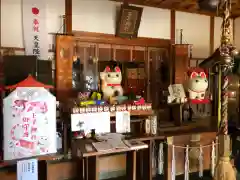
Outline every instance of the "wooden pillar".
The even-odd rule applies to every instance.
[[[237,18],[233,18],[232,23],[232,29],[233,33],[232,31],[233,40],[233,44],[235,44],[235,19]]]
[[[66,32],[67,34],[71,34],[72,32],[72,0],[65,0],[65,18]]]
[[[142,159],[144,163],[143,164],[143,179],[146,180],[151,180],[153,179],[152,174],[152,163],[153,147],[153,140],[150,140],[145,142],[146,143],[148,143],[148,148],[143,150],[143,159]]]
[[[210,55],[213,54],[214,50],[214,30],[215,22],[215,18],[216,17],[212,16],[210,18]]]
[[[131,151],[127,152],[127,161],[126,165],[127,177],[128,180],[136,180],[136,151],[134,150],[135,151]]]
[[[0,48],[1,46],[1,10],[2,6],[1,8],[2,4],[2,0],[0,0]],[[0,54],[1,54],[1,53],[0,52]]]
[[[165,149],[164,147],[164,170],[165,178],[163,179],[167,180],[171,180],[172,176],[172,157],[173,159],[172,155],[173,155],[172,153],[173,137],[167,137]]]
[[[170,31],[171,37],[170,36],[171,40],[171,44],[175,44],[176,35],[174,34],[176,34],[175,31],[176,33],[175,26],[176,22],[175,24],[176,17],[176,13],[175,10],[171,10],[171,14],[170,16],[171,22],[171,24],[170,29],[171,27]]]

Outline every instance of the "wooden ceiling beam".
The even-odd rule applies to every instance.
[[[163,9],[169,9],[177,11],[192,13],[207,15],[212,16],[220,16],[216,14],[218,13],[203,11],[204,10],[199,10],[199,8],[196,0],[125,0],[126,3],[127,1],[129,4],[142,5],[142,6],[157,7]],[[240,16],[240,3],[237,2],[237,0],[233,0],[232,13],[232,17],[235,18]],[[124,0],[111,0],[109,1],[124,2],[125,1]]]
[[[195,4],[191,4],[187,6],[186,5],[185,9],[188,10],[194,11],[198,9],[196,8],[199,7]]]
[[[66,32],[67,34],[71,34],[72,32],[72,0],[65,0],[65,18]]]
[[[152,1],[151,3],[147,3],[148,1],[132,0],[128,0],[128,3],[131,4],[139,5],[144,6],[155,7],[163,9],[169,9],[182,12],[194,13],[199,14],[211,16],[218,16],[216,15],[218,14],[204,11],[198,11],[198,12],[191,10],[187,10],[181,7],[173,7],[172,8],[171,4],[166,5],[162,3],[160,5],[156,6],[156,4],[152,4]],[[110,0],[108,1],[122,2],[125,0]],[[176,4],[174,5],[176,6]]]

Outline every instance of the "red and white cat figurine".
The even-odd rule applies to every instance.
[[[111,68],[108,66],[107,66],[104,71],[100,73],[100,77],[102,81],[101,87],[102,93],[103,91],[103,96],[105,100],[109,100],[110,97],[122,96],[123,94],[123,89],[121,85],[122,77],[121,70],[117,65],[112,71]]]
[[[203,69],[198,69],[194,68],[189,71],[188,89],[189,95],[189,99],[193,100],[194,99],[201,100],[205,99],[205,93],[208,87],[208,81],[207,76]]]

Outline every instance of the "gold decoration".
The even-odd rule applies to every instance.
[[[96,57],[94,57],[93,60],[94,63],[97,63],[98,62],[98,58]]]

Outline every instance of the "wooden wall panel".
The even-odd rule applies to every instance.
[[[61,35],[57,35],[56,40],[56,83],[57,95],[57,99],[61,100],[65,100],[69,95],[71,91],[72,87],[72,71],[73,53],[74,47],[73,36]]]
[[[109,44],[98,44],[98,60],[101,61],[109,61],[113,59],[113,53],[112,46]]]
[[[145,62],[146,60],[146,48],[144,47],[134,47],[132,53],[132,59],[131,57],[132,61],[142,62]]]
[[[72,161],[70,162],[66,162],[56,163],[50,164],[52,163],[47,163],[47,179],[45,180],[60,180],[73,179],[77,177],[78,177],[78,173],[80,173],[78,169],[76,168],[78,167],[76,162]]]
[[[101,157],[100,160],[99,164],[100,170],[100,172],[106,172],[110,171],[111,172],[116,171],[120,171],[125,170],[126,166],[126,156],[125,154],[121,154],[119,155],[109,156]]]
[[[17,179],[17,175],[16,172],[10,172],[2,171],[4,172],[0,172],[0,179],[3,180],[16,180]]]
[[[184,84],[186,80],[187,76],[188,67],[189,67],[188,49],[188,45],[183,45],[177,44],[179,45],[174,45],[173,50],[173,82],[176,84]]]

